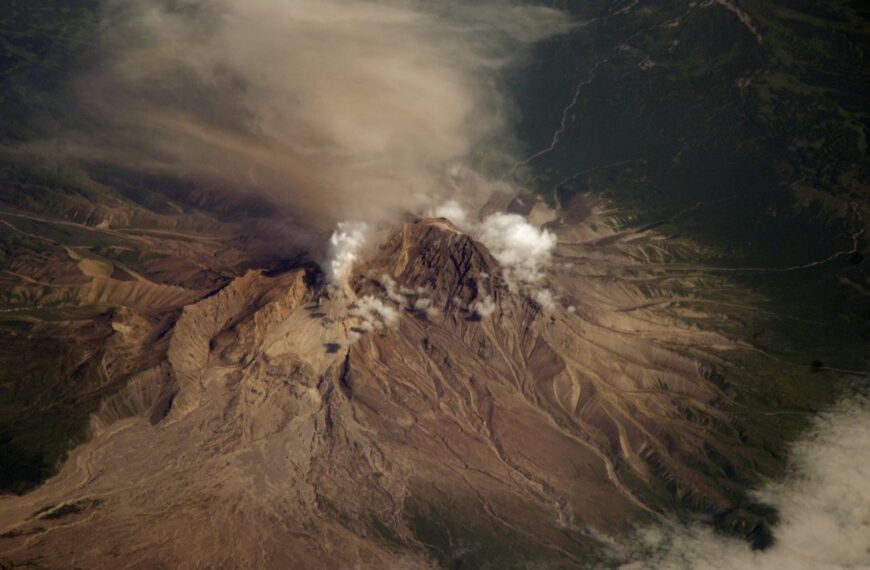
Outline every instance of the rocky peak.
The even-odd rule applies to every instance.
[[[365,293],[367,278],[382,279],[386,276],[393,280],[402,291],[424,292],[436,307],[445,308],[449,305],[469,306],[481,298],[490,297],[495,301],[503,295],[505,288],[497,262],[487,248],[443,218],[426,218],[403,224],[400,230],[385,241],[373,259],[361,267],[353,286],[357,293]]]

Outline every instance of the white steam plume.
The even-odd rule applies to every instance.
[[[447,219],[460,229],[464,229],[468,227],[468,218],[467,213],[464,207],[454,200],[449,200],[436,207],[430,209],[424,214],[428,217],[437,217]]]
[[[361,329],[367,332],[374,330],[382,330],[385,328],[393,328],[397,326],[399,322],[399,314],[396,309],[388,305],[381,300],[371,295],[366,295],[355,302],[354,306],[349,312],[350,316],[358,317],[361,321]]]
[[[366,223],[351,223],[343,222],[338,224],[329,241],[329,259],[324,268],[331,284],[340,287],[346,285],[354,264],[357,260],[361,249],[364,245],[368,228]]]
[[[549,263],[552,251],[556,247],[557,240],[555,236],[546,230],[541,230],[528,223],[525,218],[517,214],[495,213],[485,218],[481,224],[474,231],[478,238],[490,251],[507,273],[509,280],[519,284],[530,285],[537,283],[542,279],[542,269]]]

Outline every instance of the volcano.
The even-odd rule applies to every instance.
[[[110,342],[129,353],[149,354],[152,362],[103,403],[92,419],[92,441],[76,449],[59,474],[30,494],[0,500],[4,552],[14,560],[39,559],[44,567],[58,568],[72,560],[83,567],[178,567],[367,568],[451,566],[498,567],[535,563],[540,567],[566,567],[603,555],[608,537],[671,508],[675,501],[722,514],[734,511],[721,474],[747,453],[720,444],[711,428],[733,425],[725,410],[734,390],[717,368],[712,351],[701,359],[699,346],[722,348],[729,340],[663,319],[651,324],[647,302],[615,312],[601,297],[627,299],[628,286],[594,285],[580,257],[551,275],[549,283],[572,308],[545,309],[505,280],[498,263],[486,247],[442,218],[406,222],[355,268],[344,292],[327,284],[317,265],[304,264],[278,270],[250,270],[212,294],[184,305],[168,324],[131,309],[115,314]],[[572,256],[568,241],[561,259]]]

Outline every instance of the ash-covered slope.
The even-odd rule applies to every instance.
[[[708,428],[730,424],[722,408],[730,388],[718,372],[688,355],[729,343],[723,337],[676,326],[673,320],[619,316],[596,300],[602,291],[591,287],[584,302],[579,266],[566,266],[551,284],[576,303],[573,309],[548,312],[508,287],[488,250],[441,218],[405,224],[372,258],[356,267],[347,295],[324,286],[316,268],[299,268],[278,275],[252,271],[213,295],[186,306],[169,332],[165,360],[132,380],[124,392],[106,401],[94,421],[94,439],[76,450],[59,475],[28,496],[0,498],[0,557],[14,563],[35,559],[41,567],[134,568],[258,567],[263,568],[514,567],[579,567],[603,553],[601,537],[614,534],[679,500],[719,512],[730,508],[732,499],[696,453],[728,466],[738,453],[718,446]],[[126,420],[117,409],[139,411]],[[689,335],[682,352],[673,347]],[[116,333],[136,336],[135,327]]]

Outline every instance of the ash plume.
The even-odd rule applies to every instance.
[[[105,0],[102,21],[102,63],[76,82],[79,104],[88,125],[51,144],[54,151],[79,159],[180,176],[266,196],[286,211],[324,230],[347,218],[370,222],[393,219],[402,212],[417,213],[443,199],[450,187],[448,172],[464,165],[496,171],[509,162],[514,145],[510,132],[512,111],[498,84],[505,70],[522,61],[533,43],[566,30],[572,25],[562,12],[545,7],[490,1],[478,3],[387,0]]]

